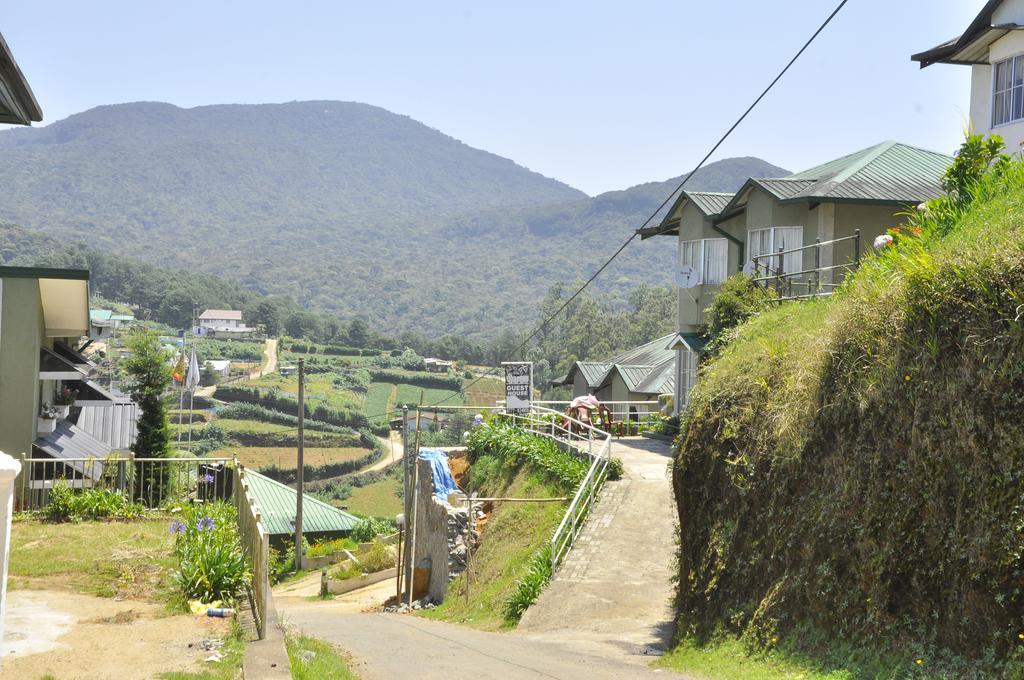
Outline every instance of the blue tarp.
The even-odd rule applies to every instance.
[[[443,451],[432,449],[419,449],[419,459],[427,460],[431,462],[434,491],[434,495],[443,502],[447,501],[449,493],[459,490],[451,474],[447,453]]]

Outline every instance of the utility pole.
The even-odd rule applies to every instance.
[[[303,567],[302,530],[302,519],[304,484],[304,359],[299,357],[298,364],[298,401],[297,460],[297,469],[296,473],[297,487],[295,526],[295,566],[297,571]]]
[[[408,539],[410,522],[412,516],[411,509],[411,499],[409,479],[409,464],[408,425],[408,406],[403,404],[401,415],[402,419],[403,473],[403,492],[404,514],[406,534],[405,549],[402,555],[403,577],[406,588],[411,588],[412,572],[410,565],[410,543]],[[399,601],[401,601],[401,593]]]
[[[409,550],[409,564],[406,568],[410,570],[411,577],[407,584],[407,605],[411,610],[414,597],[415,577],[416,544],[418,515],[417,510],[419,490],[419,461],[418,457],[420,440],[421,418],[421,410],[425,394],[421,390],[420,404],[417,408],[415,431],[415,441],[412,454],[412,499],[411,510],[412,514],[408,536]]]

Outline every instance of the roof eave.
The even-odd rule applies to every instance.
[[[0,72],[3,82],[7,85],[12,97],[12,114],[18,119],[12,122],[17,124],[28,125],[42,120],[42,111],[24,75],[14,58],[13,54],[2,35],[0,33]]]

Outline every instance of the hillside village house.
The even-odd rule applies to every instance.
[[[105,340],[113,335],[119,330],[126,327],[135,321],[133,314],[121,314],[108,309],[90,309],[90,338],[97,340]]]
[[[102,387],[95,381],[95,369],[75,348],[79,340],[89,332],[88,271],[79,270],[12,267],[0,267],[0,450],[15,457],[36,459],[103,458],[114,450],[130,448],[134,440],[137,409],[130,399]],[[76,462],[68,465],[82,477],[98,471]],[[59,472],[52,464],[45,467],[51,477]]]
[[[593,395],[601,402],[634,402],[621,408],[615,405],[609,406],[616,420],[637,420],[645,414],[659,410],[656,403],[641,404],[636,402],[657,402],[660,395],[674,393],[676,378],[676,352],[670,349],[675,333],[655,340],[627,351],[601,362],[576,361],[565,376],[554,381],[554,385],[567,385],[573,387],[573,397]],[[693,346],[699,350],[703,348],[703,342],[697,337],[692,337]],[[690,380],[693,376],[686,375],[683,380]]]
[[[1010,152],[1020,152],[1024,139],[1024,0],[990,0],[961,35],[926,51],[911,56],[924,68],[937,63],[965,65],[971,67],[970,121],[973,132],[987,135],[993,133],[1002,135]]]
[[[255,336],[256,329],[245,325],[242,320],[242,312],[237,310],[227,310],[207,309],[198,318],[199,325],[193,330],[195,335],[214,338],[239,339],[249,339]]]
[[[675,400],[677,411],[686,403],[703,346],[698,337],[704,323],[704,312],[727,277],[740,271],[755,272],[754,258],[806,246],[854,236],[859,230],[860,240],[850,238],[834,245],[788,253],[769,259],[770,265],[790,273],[795,291],[829,292],[840,282],[847,265],[853,263],[857,251],[890,228],[905,222],[904,212],[922,202],[942,195],[940,180],[952,160],[951,156],[888,141],[784,178],[749,179],[736,194],[683,191],[660,224],[640,231],[643,239],[658,235],[676,235],[678,252],[678,338],[669,339],[680,353],[680,378]]]

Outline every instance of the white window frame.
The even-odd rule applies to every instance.
[[[790,250],[796,247],[803,247],[804,227],[799,225],[785,225],[757,228],[748,230],[747,239],[747,263],[750,271],[754,272],[755,276],[763,276],[768,273],[763,271],[759,273],[755,267],[753,258],[755,254],[751,246],[754,241],[754,235],[769,232],[769,245],[767,253],[756,253],[757,256],[767,255],[778,252],[776,247],[778,230],[785,229],[800,229],[800,246],[784,246],[784,250]],[[788,253],[783,256],[783,274],[803,270],[803,251],[794,253]]]
[[[991,125],[993,129],[1021,122],[1024,118],[1024,54],[1017,54],[998,61],[992,64],[990,96],[991,112]],[[1001,65],[1009,65],[1008,87],[999,90],[998,70]],[[1000,94],[1009,99],[1007,116],[1003,119],[997,107],[997,100]],[[1015,82],[1020,75],[1020,83]]]
[[[715,239],[701,239],[680,241],[679,248],[679,266],[692,266],[697,274],[697,285],[721,285],[728,276],[728,242],[724,237]],[[708,244],[716,245],[722,249],[721,258],[719,264],[720,275],[716,277],[707,277],[707,272],[710,268],[708,258],[712,256]],[[682,253],[688,249],[697,254],[697,263],[686,262]]]

